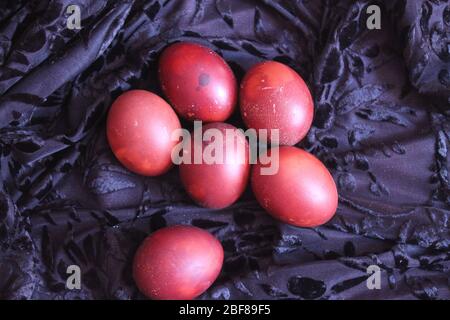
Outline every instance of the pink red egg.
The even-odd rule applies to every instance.
[[[188,300],[193,299],[207,290],[217,278],[222,268],[224,253],[220,242],[208,232],[196,227],[179,225],[161,229],[147,237],[139,247],[135,255],[133,265],[133,276],[137,286],[144,295],[152,299],[165,300]]]
[[[150,92],[143,90],[131,90],[122,94],[115,100],[110,109],[107,120],[107,138],[113,152],[117,159],[129,170],[142,175],[149,176],[155,176],[163,174],[170,169],[172,165],[171,154],[173,148],[179,141],[172,141],[172,132],[181,128],[179,120],[176,114],[170,106],[160,97]]]
[[[336,186],[332,176],[323,163],[310,153],[295,147],[284,146],[279,148],[279,152],[278,171],[272,175],[261,175],[261,168],[267,165],[255,164],[252,169],[251,181],[252,189],[260,205],[270,214],[274,217],[286,223],[301,227],[315,227],[324,224],[332,218],[336,211],[338,203],[338,195]]]
[[[313,118],[313,100],[307,86],[301,77],[291,68],[281,63],[273,61],[267,61],[255,65],[247,72],[240,86],[240,109],[243,120],[248,128],[253,128],[257,130],[264,129],[268,130],[270,140],[273,129],[279,129],[279,145],[294,145],[300,141],[305,137],[311,126]]]
[[[192,199],[198,204],[204,207],[213,208],[217,209],[226,207],[234,203],[241,195],[244,191],[247,185],[250,172],[249,157],[249,147],[247,142],[243,133],[233,126],[229,124],[216,122],[205,125],[202,129],[204,134],[210,129],[217,130],[224,138],[222,148],[217,148],[216,152],[222,152],[222,157],[215,163],[207,163],[205,158],[202,158],[202,163],[193,163],[195,149],[206,151],[214,139],[206,139],[209,141],[195,140],[193,134],[191,140],[190,149],[186,150],[191,163],[182,163],[179,167],[180,178],[185,189]],[[234,135],[231,139],[226,139],[227,130]]]
[[[237,83],[232,71],[225,61],[216,53],[212,50],[198,44],[186,42],[179,42],[171,45],[163,51],[159,61],[159,77],[162,89],[164,93],[177,113],[182,117],[189,120],[201,120],[205,122],[224,121],[230,116],[234,109],[237,102]]]

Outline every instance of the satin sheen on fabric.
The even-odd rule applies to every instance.
[[[143,299],[132,280],[132,258],[140,242],[150,233],[166,225],[189,224],[206,229],[220,239],[225,251],[224,267],[217,281],[199,299],[449,299],[450,238],[449,123],[450,71],[450,7],[446,1],[406,0],[375,1],[381,8],[381,30],[366,30],[367,6],[374,1],[276,1],[174,0],[146,1],[64,0],[22,1],[3,2],[0,8],[0,249],[0,299]],[[157,79],[158,58],[164,47],[176,41],[193,41],[212,48],[228,62],[239,82],[251,66],[264,60],[274,60],[287,64],[300,74],[311,90],[315,108],[313,127],[299,146],[316,155],[330,170],[338,186],[339,206],[336,216],[325,225],[314,229],[295,228],[274,220],[258,205],[249,187],[237,203],[226,209],[214,211],[196,206],[182,189],[176,167],[160,178],[147,178],[130,173],[115,160],[105,138],[105,118],[112,101],[128,89],[143,89],[162,94]],[[81,290],[66,289],[67,269],[72,264],[81,268]],[[81,30],[66,28],[68,5],[80,5]],[[369,265],[380,266],[382,288],[369,290],[366,285]],[[229,122],[236,126],[244,128],[237,108]]]

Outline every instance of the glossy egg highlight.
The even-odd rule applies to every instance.
[[[200,120],[207,122],[224,121],[230,116],[234,109],[237,102],[237,83],[234,74],[226,62],[216,53],[211,49],[195,43],[185,42],[178,42],[167,47],[162,54],[159,61],[159,77],[162,90],[178,114],[182,117],[188,120]]]
[[[217,147],[215,152],[221,152],[222,156],[217,158],[216,164],[202,157],[202,163],[194,163],[194,156],[195,150],[203,150],[202,155],[211,154],[206,152],[215,138],[211,137],[200,141],[192,136],[190,146],[186,148],[187,158],[191,159],[191,163],[182,163],[179,167],[180,178],[185,189],[191,198],[198,204],[204,207],[218,209],[226,207],[234,203],[243,193],[247,185],[250,173],[249,154],[249,146],[243,133],[233,126],[225,123],[215,122],[203,126],[203,134],[216,132],[223,136],[223,140],[222,147]],[[227,140],[227,129],[230,134]],[[216,131],[209,131],[211,129]]]
[[[259,204],[270,214],[277,219],[292,225],[302,227],[315,227],[324,224],[332,218],[336,211],[338,203],[338,195],[336,186],[332,176],[322,162],[313,155],[299,148],[282,145],[279,149],[278,169],[274,175],[261,175],[261,168],[268,165],[257,164],[252,167],[251,181],[252,189]]]
[[[240,109],[243,120],[248,128],[258,129],[266,129],[269,133],[268,138],[274,143],[278,142],[271,139],[273,129],[279,129],[279,145],[293,145],[301,141],[307,135],[312,123],[314,110],[312,97],[307,86],[301,77],[291,68],[281,63],[273,61],[266,61],[257,64],[249,69],[241,83],[240,90]]]
[[[148,298],[160,300],[189,300],[195,298],[207,290],[217,278],[222,268],[224,253],[220,242],[212,235],[202,229],[192,226],[178,225],[160,229],[146,238],[136,252],[133,263],[133,277],[138,288]]]
[[[107,119],[107,135],[108,141],[113,152],[117,159],[127,168],[131,171],[146,176],[155,176],[163,174],[170,169],[172,165],[171,154],[173,147],[179,142],[172,140],[172,132],[181,127],[178,117],[171,107],[160,97],[150,92],[143,90],[131,90],[124,93],[117,98],[112,105],[109,111]]]

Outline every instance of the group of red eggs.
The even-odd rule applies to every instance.
[[[261,174],[261,168],[268,164],[259,162],[251,166],[247,155],[231,155],[245,158],[231,163],[183,163],[179,165],[181,182],[192,199],[201,206],[218,209],[231,205],[242,195],[250,178],[253,192],[260,205],[275,218],[292,225],[304,227],[314,227],[329,221],[336,211],[338,199],[336,186],[330,173],[318,159],[309,153],[293,146],[304,138],[311,126],[314,112],[312,97],[303,79],[290,67],[276,61],[267,61],[254,65],[246,74],[239,88],[239,101],[242,118],[246,126],[257,130],[265,129],[269,132],[277,128],[279,134],[277,173],[269,175]],[[217,54],[209,48],[193,43],[179,42],[166,47],[159,60],[159,78],[162,90],[171,105],[155,94],[144,90],[130,90],[119,96],[111,106],[107,121],[107,137],[113,152],[118,160],[131,171],[146,176],[157,176],[166,172],[173,166],[171,154],[178,142],[172,138],[172,133],[181,127],[178,115],[188,121],[197,120],[207,123],[202,130],[213,128],[222,131],[231,129],[244,138],[236,140],[248,150],[248,143],[243,133],[233,126],[224,122],[233,112],[238,99],[238,87],[236,79],[228,64]],[[196,227],[179,225],[160,229],[145,239],[135,254],[133,268],[133,276],[140,291],[148,297],[155,299],[193,299],[209,288],[221,271],[224,254],[220,242],[209,233]],[[224,147],[226,152],[236,152],[234,148]],[[208,141],[200,141],[203,145],[208,145]]]

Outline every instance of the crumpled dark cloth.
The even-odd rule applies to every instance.
[[[199,299],[450,299],[450,184],[449,169],[450,119],[450,3],[445,0],[419,0],[351,1],[347,0],[293,1],[160,0],[156,1],[57,0],[24,1],[10,0],[0,4],[0,299],[143,299],[131,278],[131,261],[136,248],[146,235],[166,225],[191,224],[208,230],[219,238],[225,249],[224,267],[218,281]],[[308,136],[299,146],[317,155],[331,171],[338,186],[340,199],[337,214],[328,224],[314,229],[295,228],[276,221],[259,207],[249,188],[237,203],[227,209],[215,211],[193,205],[181,187],[176,168],[162,177],[146,178],[129,173],[114,158],[105,139],[105,116],[113,99],[127,89],[138,88],[160,93],[156,72],[159,53],[167,44],[181,40],[194,41],[211,47],[226,58],[239,80],[251,65],[265,59],[283,62],[294,68],[308,83],[315,99],[315,120]],[[82,271],[82,290],[66,290],[67,266],[77,264]],[[367,9],[371,3],[381,7],[381,30],[367,30]],[[67,29],[67,5],[80,5],[82,30]],[[378,265],[381,269],[381,289],[369,290],[366,285],[368,265]],[[243,127],[237,111],[229,121]]]

